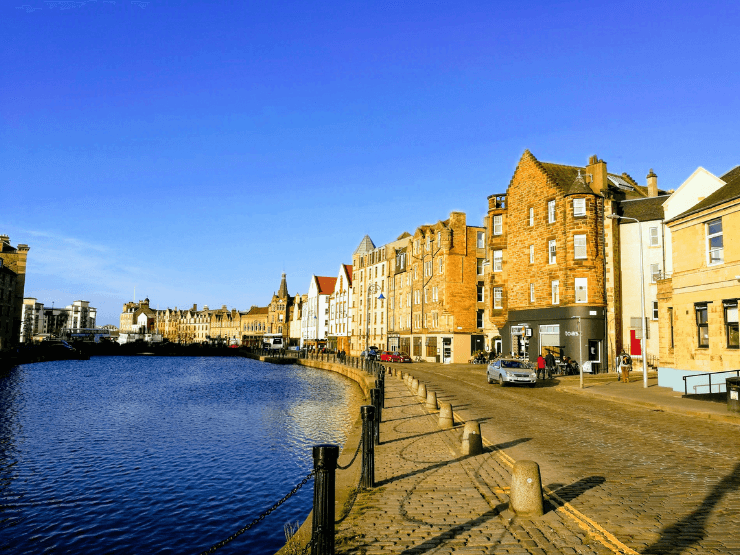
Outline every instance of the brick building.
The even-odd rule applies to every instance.
[[[12,348],[18,344],[20,338],[27,258],[29,247],[24,244],[20,244],[16,247],[11,247],[9,236],[0,234],[0,350]]]
[[[619,203],[625,200],[648,197],[648,188],[639,185],[626,173],[619,175],[607,172],[607,163],[593,155],[583,167],[540,162],[529,151],[525,151],[504,194],[490,195],[487,219],[488,257],[492,267],[487,283],[487,305],[490,311],[490,326],[499,329],[502,352],[528,356],[532,361],[539,354],[551,351],[557,356],[564,354],[583,363],[589,361],[595,371],[606,369],[606,364],[622,349],[621,268],[619,225],[608,215],[619,212]]]

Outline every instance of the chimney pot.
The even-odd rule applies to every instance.
[[[647,179],[648,197],[651,198],[658,196],[657,175],[654,173],[652,167],[647,175]]]

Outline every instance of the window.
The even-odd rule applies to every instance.
[[[724,308],[727,345],[728,348],[740,348],[740,337],[738,325],[738,303],[736,299],[732,301],[724,301]]]
[[[548,223],[554,223],[555,221],[555,200],[553,200],[548,202]]]
[[[555,264],[556,262],[556,242],[555,240],[551,240],[550,239],[548,248],[549,258],[549,264]]]
[[[552,304],[559,304],[559,281],[556,280],[551,282],[552,294]]]
[[[427,236],[426,241],[426,250],[429,251],[431,246],[431,236]]]
[[[574,259],[583,259],[587,258],[586,235],[574,235]]]
[[[657,301],[653,301],[652,306],[652,319],[654,320],[658,320],[659,315],[658,310],[658,303]]]
[[[534,210],[531,206],[529,209],[529,225],[530,227],[534,226]]]
[[[650,227],[649,230],[649,246],[659,246],[659,242],[658,227]]]
[[[533,303],[535,302],[535,287],[533,283],[530,283],[530,302]]]
[[[441,231],[438,231],[437,238],[438,243],[438,247],[441,247]]]
[[[502,270],[502,250],[497,250],[493,252],[495,253],[493,258],[494,262],[494,272],[501,272]]]
[[[438,269],[439,274],[442,274],[443,272],[443,259],[441,258],[439,258],[438,265],[439,268]]]
[[[502,216],[500,215],[494,215],[493,218],[493,234],[496,235],[501,235],[502,233]]]
[[[588,303],[588,291],[587,278],[575,278],[575,303]]]
[[[661,273],[659,264],[655,263],[657,264],[650,264],[651,283],[655,283],[659,280],[661,279]]]
[[[485,233],[482,231],[478,231],[477,234],[477,248],[481,249],[485,248]]]
[[[706,224],[707,228],[707,238],[708,260],[708,265],[723,263],[723,236],[722,221],[720,217],[718,219],[711,221]]]
[[[706,304],[699,304],[695,306],[698,342],[698,347],[703,348],[709,348],[708,325],[708,308]]]
[[[496,309],[501,309],[502,307],[502,300],[503,292],[502,288],[498,287],[494,288],[493,289],[493,297],[494,302],[493,307]]]
[[[574,217],[585,216],[586,214],[586,198],[574,198],[573,203]]]
[[[534,262],[534,245],[530,245],[529,250],[530,255],[529,253],[530,264],[533,264]]]
[[[482,328],[484,327],[483,323],[484,317],[484,311],[482,310],[477,310],[476,315],[476,324],[477,328]]]
[[[433,302],[438,302],[438,287],[436,286],[435,285],[432,289],[432,293],[433,299],[432,297]]]
[[[669,306],[668,311],[668,316],[670,328],[670,349],[674,349],[674,335],[673,312],[673,308]]]
[[[477,302],[484,302],[484,287],[482,284],[478,284],[477,287]]]
[[[424,288],[424,302],[427,303],[428,301],[428,289],[426,288]]]
[[[485,259],[479,258],[477,260],[477,275],[483,275],[484,273],[484,263]]]

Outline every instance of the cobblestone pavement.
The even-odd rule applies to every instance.
[[[338,525],[337,553],[385,553],[418,554],[425,553],[576,554],[636,553],[621,544],[614,536],[574,508],[572,502],[603,484],[603,478],[596,476],[582,476],[570,482],[549,484],[550,497],[546,515],[540,518],[528,519],[516,517],[507,507],[512,459],[506,452],[528,438],[519,438],[487,446],[483,455],[463,458],[460,451],[462,427],[444,431],[438,429],[436,413],[425,409],[400,380],[390,377],[386,379],[386,402],[381,429],[381,445],[376,447],[376,488],[360,494],[350,515]]]
[[[359,497],[355,513],[345,521],[344,552],[449,553],[567,553],[716,554],[740,553],[740,434],[736,426],[576,395],[540,383],[535,389],[487,385],[484,366],[416,364],[403,367],[437,393],[440,402],[450,402],[463,420],[479,420],[483,435],[493,446],[487,454],[463,459],[459,456],[460,430],[439,432],[435,421],[395,378],[386,380],[388,400],[382,430],[385,443],[378,448],[380,487]],[[540,464],[544,485],[566,504],[538,520],[515,520],[505,509],[512,460],[534,460]],[[360,536],[349,540],[352,531]]]

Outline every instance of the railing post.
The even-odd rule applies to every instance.
[[[379,435],[379,427],[382,415],[380,405],[380,391],[377,387],[370,390],[371,396],[371,402],[375,409],[375,417],[374,436],[375,444],[380,444]]]
[[[313,446],[314,468],[315,473],[314,482],[314,491],[312,533],[313,542],[311,551],[312,555],[334,555],[335,499],[335,474],[339,450],[339,446],[328,444]]]
[[[375,408],[371,405],[366,405],[361,407],[361,412],[363,424],[362,432],[363,436],[362,440],[363,442],[363,463],[364,473],[361,478],[361,488],[371,488],[375,486],[374,481],[374,430]]]

